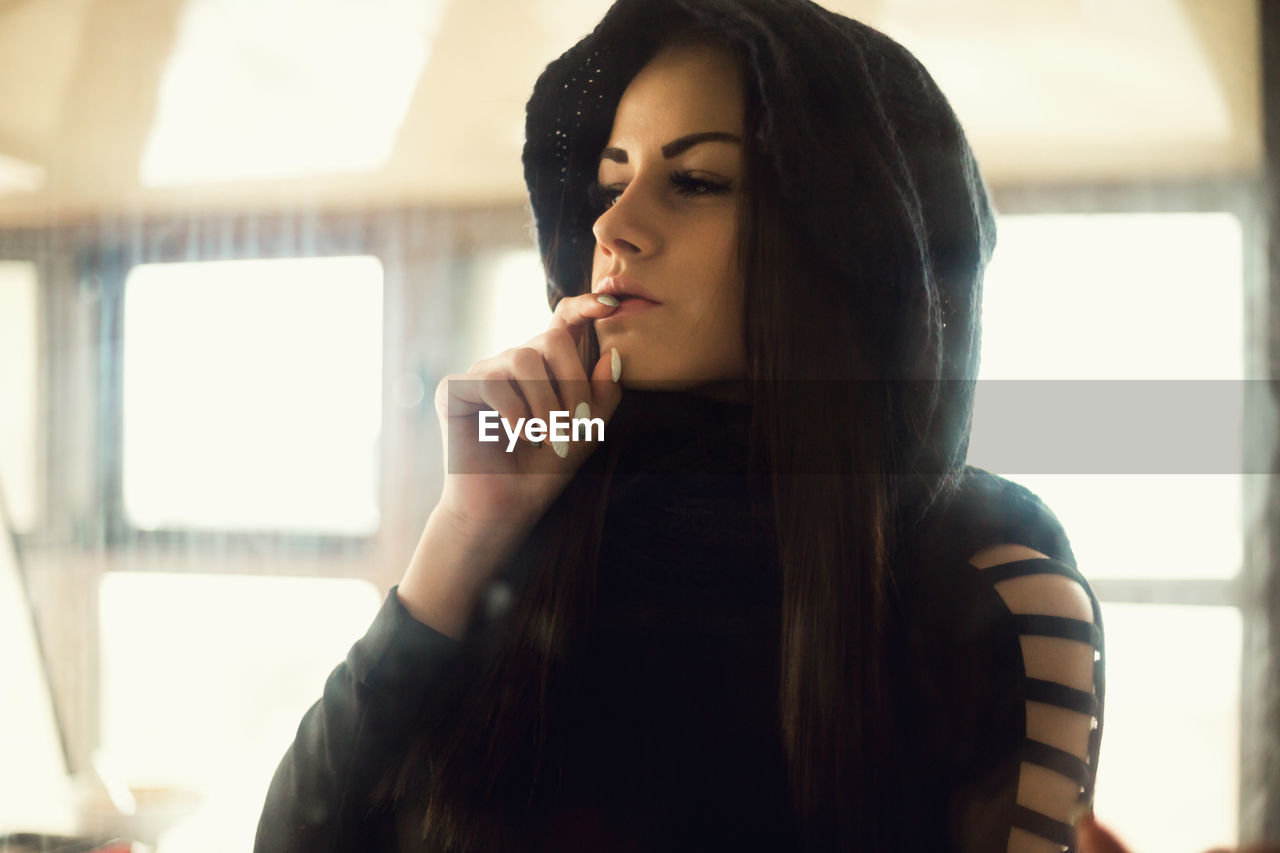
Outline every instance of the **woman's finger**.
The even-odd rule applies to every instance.
[[[438,414],[442,417],[454,418],[470,416],[485,410],[498,411],[501,417],[509,419],[514,424],[517,419],[530,417],[527,405],[511,383],[515,380],[508,371],[498,368],[490,368],[479,372],[464,374],[451,374],[443,378],[436,387],[435,403]]]
[[[622,390],[620,385],[614,380],[613,357],[614,350],[603,354],[593,367],[590,379],[577,389],[584,397],[585,407],[575,407],[573,414],[574,419],[581,417],[593,422],[597,419],[607,424],[620,402]],[[558,446],[553,442],[552,446],[566,458],[571,454],[576,454],[577,458],[583,458],[592,451],[598,437],[603,439],[604,431],[594,431],[588,423],[581,439],[575,442],[572,437],[569,442]],[[577,430],[570,432],[571,436],[578,436]],[[585,446],[580,449],[575,449],[579,443]]]
[[[552,412],[564,409],[563,401],[559,399],[556,388],[552,384],[548,366],[542,352],[533,346],[523,346],[510,351],[510,357],[512,368],[520,393],[528,403],[533,417],[548,422]]]
[[[582,402],[591,403],[591,392],[586,371],[573,338],[564,329],[550,328],[529,343],[542,352],[553,379],[557,385],[560,398],[571,412]]]
[[[563,330],[569,333],[576,344],[580,340],[590,322],[609,316],[616,310],[619,304],[618,300],[606,294],[588,293],[561,299],[557,304],[553,313],[550,328]]]
[[[478,381],[478,391],[488,410],[498,412],[498,416],[513,425],[520,420],[531,416],[527,401],[521,397],[513,384],[514,379],[509,372],[494,370]]]

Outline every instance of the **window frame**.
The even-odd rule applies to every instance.
[[[1261,803],[1266,800],[1264,753],[1271,740],[1266,721],[1268,660],[1265,651],[1269,618],[1263,593],[1272,570],[1268,558],[1270,540],[1266,525],[1271,477],[1242,474],[1242,566],[1236,577],[1217,579],[1140,578],[1103,577],[1089,582],[1100,602],[1236,607],[1240,613],[1243,643],[1241,651],[1238,833],[1241,839],[1263,836]],[[1268,376],[1269,330],[1267,324],[1270,288],[1267,263],[1267,202],[1263,186],[1254,178],[1236,176],[1213,178],[1084,185],[1026,185],[991,189],[992,201],[999,215],[1190,213],[1228,212],[1235,215],[1241,225],[1244,352],[1244,375],[1248,380]],[[1277,424],[1276,404],[1268,394],[1245,394],[1244,421],[1247,426],[1241,472],[1267,472],[1277,448],[1276,429],[1257,428],[1259,424]]]
[[[295,232],[271,229],[279,223],[265,223],[267,235],[247,233],[250,220],[240,219],[232,233],[207,234],[200,229],[177,229],[152,234],[140,245],[108,244],[83,250],[76,259],[80,276],[96,275],[99,282],[100,328],[96,411],[97,419],[97,493],[102,496],[102,540],[105,547],[138,546],[174,550],[286,553],[331,556],[367,550],[380,533],[382,522],[368,535],[349,535],[318,532],[207,530],[179,526],[145,530],[131,523],[125,511],[123,485],[123,316],[126,282],[134,269],[144,264],[181,262],[192,263],[232,260],[278,260],[369,255],[386,264],[365,233],[324,228],[317,230],[315,243],[305,255]],[[382,475],[386,455],[380,446],[378,469]],[[379,510],[386,496],[379,486]],[[386,372],[385,345],[382,364]]]
[[[450,338],[465,297],[462,258],[480,248],[526,248],[532,244],[527,207],[517,204],[480,207],[402,205],[369,210],[354,206],[315,207],[302,199],[295,208],[227,209],[194,214],[176,207],[139,211],[56,211],[40,224],[0,223],[0,258],[36,262],[39,281],[38,477],[40,509],[36,527],[15,536],[36,611],[38,635],[48,650],[55,705],[64,724],[70,772],[87,771],[100,740],[97,580],[115,570],[169,572],[180,554],[183,571],[226,574],[263,574],[366,579],[385,591],[400,578],[436,499],[442,478],[439,429],[430,391],[442,377],[460,368]],[[310,257],[354,254],[377,256],[383,266],[383,426],[379,465],[381,526],[375,535],[363,537],[203,532],[131,532],[121,522],[119,426],[120,354],[119,322],[123,283],[133,265],[148,262]],[[411,377],[427,390],[418,406],[405,406],[396,400],[397,384]]]

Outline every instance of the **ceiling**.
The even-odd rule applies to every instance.
[[[307,205],[319,208],[523,204],[525,197],[520,164],[524,103],[541,68],[592,29],[610,0],[430,0],[70,0],[0,0],[0,225],[33,224],[125,213]],[[829,0],[824,5],[883,30],[917,54],[951,100],[992,186],[1252,176],[1260,171],[1261,134],[1256,4],[1247,0]],[[193,159],[211,162],[226,149],[220,109],[239,108],[260,130],[240,137],[264,152],[256,176],[145,186],[142,167],[163,119],[192,138],[208,137],[210,152]],[[399,91],[375,159],[337,173],[277,176],[262,139],[287,140],[285,151],[305,152],[354,129],[378,124],[360,92],[326,100],[346,77],[324,76],[334,68],[390,74],[368,78],[364,93]],[[203,36],[205,63],[223,64],[199,93],[164,89],[193,37]],[[289,95],[218,93],[234,73],[253,82],[290,78]],[[308,32],[331,40],[309,78],[295,73]],[[219,42],[208,15],[240,27],[246,34],[237,44]],[[302,119],[327,112],[357,117],[313,128]],[[331,47],[348,38],[370,52],[340,56]],[[412,29],[419,41],[387,37]],[[168,147],[179,154],[195,150],[178,141]]]

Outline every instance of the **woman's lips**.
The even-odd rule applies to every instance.
[[[598,319],[595,323],[603,323],[621,317],[628,317],[636,315],[656,307],[662,304],[638,297],[625,297],[620,300],[621,304],[617,309],[606,317]]]

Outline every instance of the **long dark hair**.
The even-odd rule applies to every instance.
[[[789,217],[774,138],[787,130],[766,119],[766,107],[745,48],[716,28],[692,26],[653,45],[700,44],[730,51],[740,65],[745,102],[744,176],[738,215],[738,263],[744,286],[744,333],[753,398],[752,445],[768,465],[782,579],[779,709],[795,813],[808,850],[892,850],[902,794],[889,667],[895,632],[891,567],[910,556],[914,521],[950,486],[955,447],[939,441],[932,413],[967,436],[969,397],[941,399],[936,385],[893,380],[899,352],[913,344],[939,363],[943,306],[924,258],[928,240],[920,202],[902,157],[882,150],[894,131],[874,108],[825,119],[844,149],[814,140],[814,164],[865,156],[890,165],[858,173],[863,203],[852,212],[847,199],[812,199],[815,208],[840,208],[839,226],[821,234]],[[464,676],[428,710],[421,735],[374,797],[383,801],[409,797],[425,805],[421,830],[427,849],[442,851],[519,849],[520,816],[536,798],[561,684],[573,666],[593,606],[604,516],[618,451],[607,442],[596,450],[539,522],[503,574],[517,586],[513,606],[500,620],[473,618]],[[589,270],[593,240],[578,240],[580,269]],[[581,349],[586,364],[598,358],[598,342],[588,333]],[[557,231],[543,257],[549,271],[562,244]],[[927,318],[907,333],[884,318]],[[836,257],[853,258],[853,266],[835,266]],[[590,288],[584,275],[576,293]]]

